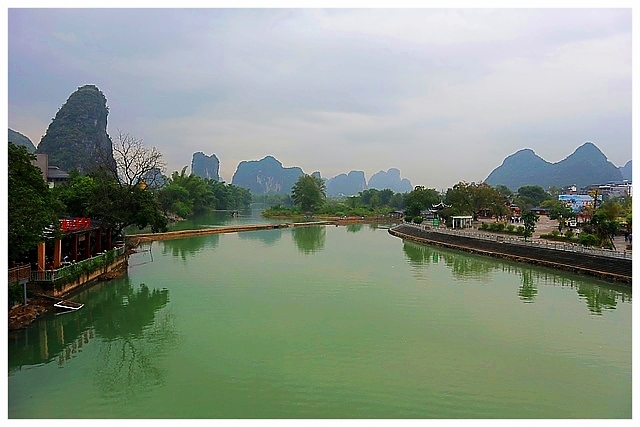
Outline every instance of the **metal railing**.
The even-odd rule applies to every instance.
[[[54,282],[70,276],[74,274],[84,266],[98,262],[102,260],[106,260],[108,256],[113,256],[114,258],[125,253],[125,246],[121,246],[84,260],[68,265],[61,267],[57,269],[47,270],[31,271],[31,281],[38,282]],[[102,267],[105,264],[101,264]]]
[[[529,240],[525,241],[523,237],[489,233],[482,230],[468,229],[453,229],[434,227],[428,225],[409,223],[404,223],[400,225],[410,226],[424,231],[445,234],[461,236],[490,241],[540,248],[601,256],[613,258],[632,259],[632,251],[617,251],[606,249],[598,249],[585,246],[579,244],[549,241],[543,240]]]

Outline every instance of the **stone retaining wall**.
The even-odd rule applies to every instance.
[[[389,230],[390,234],[405,239],[481,254],[571,271],[577,273],[590,275],[631,285],[632,281],[632,263],[630,259],[599,257],[587,254],[564,251],[520,245],[514,243],[498,242],[457,235],[441,233],[434,231],[422,230],[412,226],[400,225]]]

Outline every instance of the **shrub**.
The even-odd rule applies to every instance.
[[[479,229],[484,230],[488,230],[489,228],[489,224],[484,222],[479,226]]]
[[[524,235],[525,231],[525,227],[523,226],[518,226],[516,230],[516,233],[520,235]]]
[[[508,224],[506,227],[506,231],[512,233],[510,232],[514,232],[515,228],[515,225],[511,224]]]
[[[560,236],[560,232],[556,229],[553,229],[551,232],[551,236],[555,238]]]
[[[570,240],[574,235],[574,232],[571,230],[569,230],[565,232],[565,237]]]
[[[413,218],[413,223],[417,224],[421,224],[423,222],[423,218],[421,216],[417,216]]]
[[[599,245],[600,241],[597,236],[587,233],[582,232],[578,238],[578,242],[583,245],[588,246],[594,246]]]

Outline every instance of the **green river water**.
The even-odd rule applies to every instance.
[[[86,305],[76,313],[46,316],[28,328],[8,336],[8,418],[437,418],[632,418],[632,313],[631,290],[591,278],[403,241],[372,225],[344,226],[317,226],[204,236],[152,243],[130,257],[128,273],[121,278],[97,284],[71,297]]]

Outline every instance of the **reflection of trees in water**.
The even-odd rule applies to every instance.
[[[362,230],[363,226],[363,224],[347,224],[346,226],[346,230],[347,232],[356,233]]]
[[[492,259],[483,260],[475,256],[462,253],[452,252],[428,245],[422,245],[406,240],[403,245],[403,249],[410,265],[414,267],[437,264],[441,261],[451,269],[455,278],[487,278],[493,270],[499,270],[520,276],[521,282],[517,292],[520,299],[527,304],[535,301],[541,285],[554,286],[568,286],[576,290],[579,296],[586,301],[588,309],[594,314],[602,314],[603,310],[614,310],[619,302],[631,302],[631,288],[617,287],[606,282],[549,269],[532,267],[526,264],[519,264]]]
[[[282,229],[272,229],[270,230],[257,230],[253,231],[239,232],[238,235],[239,239],[246,240],[250,240],[259,241],[263,243],[267,246],[272,246],[281,239],[282,235]]]
[[[100,346],[100,353],[105,359],[105,365],[99,368],[98,378],[102,388],[107,391],[117,379],[123,385],[121,375],[148,385],[146,378],[154,378],[157,384],[159,370],[153,366],[152,361],[177,339],[172,317],[165,309],[169,301],[169,290],[151,289],[145,285],[134,286],[126,273],[122,278],[98,283],[68,298],[86,304],[83,308],[75,312],[58,316],[50,315],[38,321],[31,327],[17,333],[9,343],[9,373],[24,366],[46,363],[56,359],[60,368],[83,354],[84,348],[91,344]],[[116,369],[128,371],[120,373]],[[109,374],[103,376],[105,369]]]
[[[521,270],[521,277],[522,283],[518,290],[518,294],[521,300],[525,302],[533,302],[538,293],[538,290],[535,283],[533,278],[533,274],[531,270]]]
[[[206,246],[217,247],[219,242],[220,236],[219,234],[211,234],[206,235],[196,236],[180,239],[165,240],[161,241],[163,246],[162,253],[166,254],[170,252],[174,257],[181,257],[184,262],[188,258],[199,252]]]
[[[108,395],[127,397],[137,392],[141,392],[151,386],[162,384],[164,372],[157,366],[157,357],[178,340],[171,312],[165,309],[169,301],[169,292],[165,289],[151,289],[143,283],[134,287],[126,276],[113,292],[108,287],[103,294],[103,303],[94,310],[94,317],[98,319],[94,327],[96,336],[102,338],[99,351],[102,363],[97,366],[96,381],[101,391]]]
[[[164,384],[166,371],[158,366],[158,360],[160,355],[165,352],[167,347],[177,342],[177,336],[172,315],[168,312],[163,311],[157,315],[153,323],[147,328],[140,330],[138,334],[121,336],[114,339],[102,341],[99,349],[100,361],[96,374],[96,382],[99,389],[105,395],[116,398],[127,398],[146,391],[153,387]]]
[[[404,241],[403,249],[411,265],[416,266],[432,264],[437,264],[442,260],[448,268],[449,266],[455,278],[467,278],[486,279],[491,271],[497,269],[496,263],[485,260],[478,256],[463,255],[445,251],[437,250],[429,246],[416,244],[410,241]]]
[[[611,289],[607,289],[597,286],[582,283],[578,287],[577,291],[580,296],[586,300],[587,306],[592,314],[602,314],[603,309],[612,310],[616,308],[617,302],[619,296],[618,293]],[[624,301],[624,294],[621,300]]]
[[[292,233],[293,239],[299,251],[305,254],[310,254],[321,250],[324,248],[326,237],[326,226],[302,226],[292,228]]]

